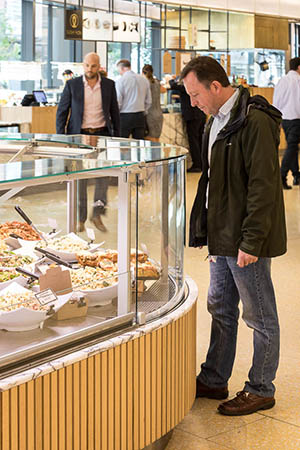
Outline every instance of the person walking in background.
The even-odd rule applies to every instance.
[[[95,53],[90,53],[85,56],[83,65],[84,69],[84,75],[67,81],[61,97],[57,112],[56,121],[56,129],[58,134],[79,134],[103,136],[120,136],[120,117],[114,81],[100,76],[99,72],[100,68],[100,57]],[[108,177],[101,177],[96,179],[96,184],[94,198],[94,205],[91,220],[99,231],[105,232],[106,228],[102,221],[101,217],[105,212],[105,208],[107,204],[107,199]],[[79,180],[79,224],[78,231],[84,231],[87,217],[87,180]]]
[[[166,89],[162,87],[159,81],[153,77],[153,68],[151,64],[146,64],[142,69],[142,73],[148,80],[150,84],[152,102],[151,106],[148,110],[146,117],[146,128],[147,132],[146,134],[146,138],[155,142],[158,142],[161,134],[163,122],[163,115],[160,102],[160,94],[166,92]]]
[[[275,405],[275,389],[274,382],[279,360],[279,328],[275,296],[271,275],[271,258],[286,253],[286,235],[285,216],[278,155],[281,113],[260,96],[251,97],[247,89],[241,86],[236,90],[232,87],[222,66],[212,57],[200,56],[190,61],[183,69],[181,77],[192,104],[212,116],[207,125],[203,141],[203,169],[190,219],[190,247],[208,246],[210,270],[210,284],[208,292],[208,310],[212,316],[211,335],[208,352],[197,379],[197,396],[225,400],[228,396],[228,383],[235,359],[240,299],[243,305],[243,319],[253,331],[253,358],[248,380],[234,399],[219,404],[218,411],[222,414],[234,416],[249,414],[271,408]]]
[[[273,105],[281,111],[283,117],[282,126],[286,137],[287,145],[281,164],[281,173],[283,188],[288,189],[292,188],[287,182],[287,173],[291,170],[293,177],[293,185],[299,185],[300,181],[299,165],[298,160],[298,145],[300,141],[300,57],[297,57],[290,60],[289,63],[290,70],[284,77],[280,79],[275,88],[274,92]]]
[[[185,88],[182,84],[178,82],[178,79],[170,79],[169,82],[170,88],[179,92],[180,96],[181,112],[184,120],[186,124],[186,129],[188,138],[190,154],[192,159],[192,166],[186,171],[191,172],[201,172],[202,168],[201,160],[202,138],[203,133],[206,120],[206,115],[198,108],[191,105],[190,97],[187,93]]]
[[[148,111],[152,103],[150,85],[148,81],[141,75],[137,74],[131,70],[131,62],[125,59],[118,60],[117,67],[121,77],[116,82],[117,97],[120,111],[121,129],[121,137],[128,138],[131,134],[133,139],[144,139],[146,126],[145,119],[145,115]]]

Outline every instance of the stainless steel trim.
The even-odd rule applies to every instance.
[[[134,313],[129,313],[123,316],[105,320],[99,324],[95,324],[75,332],[70,332],[64,336],[60,336],[50,342],[40,342],[31,346],[27,350],[16,351],[7,355],[0,357],[0,361],[1,373],[3,366],[12,365],[35,356],[42,355],[38,364],[42,363],[43,358],[42,354],[50,351],[59,347],[61,349],[68,344],[78,342],[80,339],[90,337],[105,331],[111,329],[127,324],[133,325]],[[76,346],[74,345],[73,351],[76,351]]]

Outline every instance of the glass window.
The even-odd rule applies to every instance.
[[[35,61],[47,61],[48,57],[48,30],[49,26],[48,21],[48,5],[37,3],[36,6],[35,30]]]
[[[118,71],[116,67],[116,62],[122,58],[121,53],[121,43],[108,43],[107,56],[108,54],[108,66],[107,68],[108,72],[108,76],[113,79],[116,79],[119,75]]]
[[[227,31],[227,12],[211,11],[210,14],[210,27],[211,31]]]
[[[208,30],[209,26],[209,11],[200,9],[199,10],[195,9],[192,9],[192,23],[193,23],[197,24],[198,30]]]
[[[227,49],[227,33],[215,32],[211,32],[210,35],[210,41],[209,43],[210,47],[208,47],[212,50],[221,49]]]

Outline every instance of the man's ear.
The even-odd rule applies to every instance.
[[[210,89],[211,89],[213,93],[219,94],[222,88],[222,87],[221,83],[215,80],[213,81],[212,81],[210,85]]]

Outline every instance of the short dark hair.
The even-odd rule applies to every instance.
[[[120,66],[124,68],[131,68],[131,64],[129,60],[125,59],[122,59],[117,62],[117,66]]]
[[[295,72],[300,64],[300,57],[294,57],[296,58],[292,58],[289,62],[290,71],[291,70],[295,70]]]
[[[206,56],[200,56],[192,59],[188,63],[183,69],[180,76],[181,82],[190,72],[194,72],[199,82],[200,82],[208,87],[214,81],[218,81],[224,88],[230,85],[227,75],[224,69],[214,58]]]

